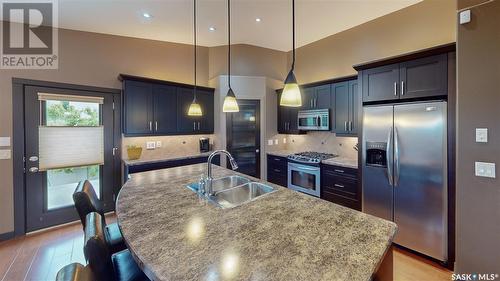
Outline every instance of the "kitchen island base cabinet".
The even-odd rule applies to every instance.
[[[359,189],[359,182],[357,178],[358,173],[357,169],[348,168],[330,165],[322,165],[321,174],[321,198],[325,200],[357,210],[361,212],[361,193]]]
[[[374,281],[393,281],[394,279],[394,261],[393,252],[394,250],[392,245],[388,250],[377,271],[374,275],[373,278]]]

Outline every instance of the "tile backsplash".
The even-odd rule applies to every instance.
[[[215,135],[182,135],[178,136],[160,136],[138,137],[126,137],[122,138],[122,156],[124,159],[128,159],[127,151],[127,147],[133,145],[143,148],[140,160],[141,159],[155,159],[167,157],[174,155],[194,155],[199,153],[199,139],[203,137],[208,137],[213,148],[215,144],[217,144]],[[149,142],[154,142],[156,147],[156,142],[161,142],[161,146],[150,150],[146,149],[146,144]]]
[[[354,137],[343,137],[337,136],[333,133],[329,132],[308,132],[307,134],[301,135],[276,135],[269,139],[280,141],[278,145],[266,146],[267,151],[284,150],[289,150],[295,152],[308,151],[312,151],[337,154],[343,157],[352,158],[358,158],[358,152],[353,147],[358,143],[358,138]],[[287,139],[285,144],[282,139]]]

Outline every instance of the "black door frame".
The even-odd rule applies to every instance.
[[[114,101],[114,126],[113,139],[114,147],[116,147],[113,166],[115,171],[121,171],[121,95],[122,91],[119,89],[98,87],[36,80],[17,78],[12,78],[12,112],[13,121],[12,144],[13,173],[14,215],[14,232],[10,236],[14,237],[26,234],[26,218],[25,199],[26,195],[25,166],[25,150],[24,146],[25,142],[24,109],[24,90],[26,86],[47,87],[72,90],[98,92],[113,95]],[[118,172],[113,178],[114,182],[121,183],[121,176]],[[119,190],[114,190],[115,197]]]
[[[257,135],[256,146],[259,151],[256,157],[256,164],[257,178],[261,178],[262,175],[261,170],[261,158],[262,154],[261,143],[261,101],[260,99],[238,99],[238,105],[246,105],[244,104],[252,105],[257,105],[257,118],[256,123]],[[232,135],[227,132],[230,130],[231,117],[232,119],[231,113],[226,114],[226,148],[230,151],[228,144],[232,142]],[[225,164],[228,165],[228,163]]]

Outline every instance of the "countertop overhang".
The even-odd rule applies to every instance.
[[[129,248],[139,265],[152,280],[365,280],[370,281],[391,244],[397,228],[394,223],[269,183],[278,191],[261,197],[254,201],[232,209],[221,209],[209,203],[184,186],[189,183],[197,181],[206,170],[206,164],[193,165],[134,174],[123,187],[118,197],[116,209],[119,227]],[[214,165],[213,170],[214,178],[236,173]]]

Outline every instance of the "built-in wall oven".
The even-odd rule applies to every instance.
[[[318,110],[304,110],[298,112],[298,129],[308,131],[306,130],[313,131],[330,131],[329,109],[320,109]]]
[[[297,191],[312,195],[320,198],[320,177],[321,173],[319,164],[304,164],[293,162],[289,160],[288,165],[288,188]]]

